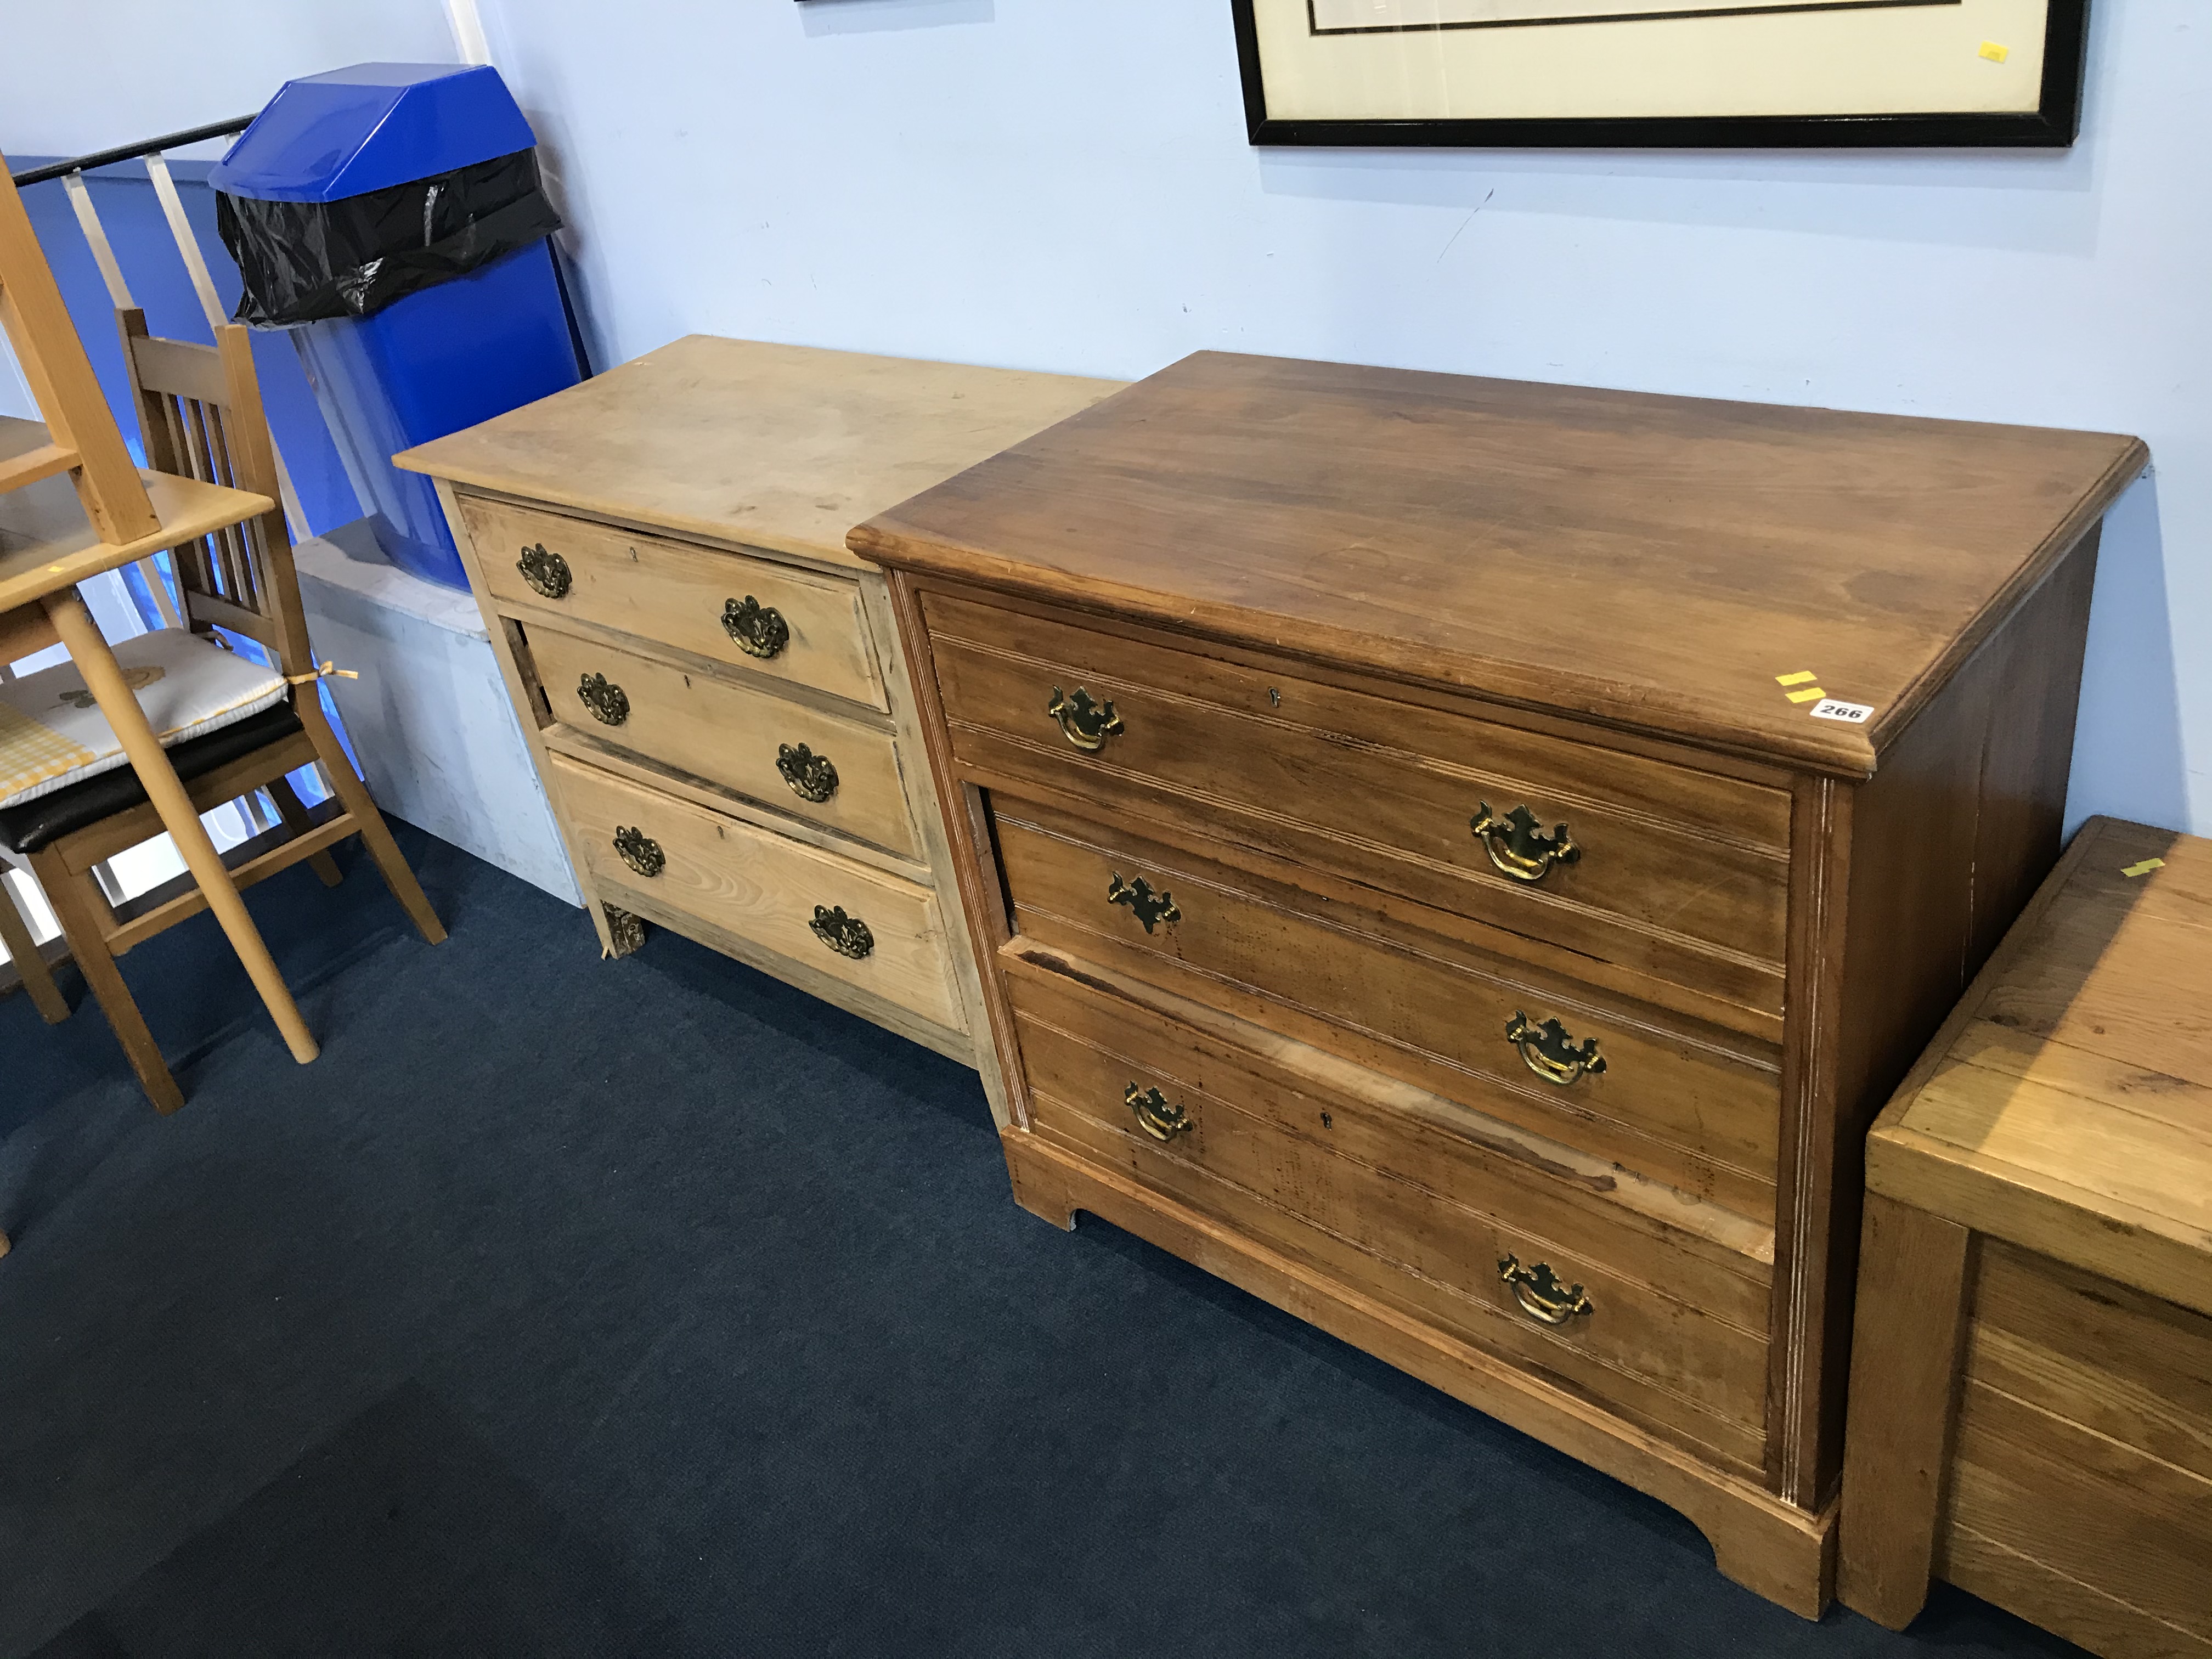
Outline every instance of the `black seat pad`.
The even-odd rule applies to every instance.
[[[148,801],[148,797],[134,769],[127,763],[63,789],[0,811],[0,845],[22,855],[41,851],[55,840]],[[166,751],[180,778],[187,783],[303,729],[289,697],[264,711]]]

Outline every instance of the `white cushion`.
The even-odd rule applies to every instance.
[[[33,799],[126,763],[122,747],[73,663],[65,663],[0,684],[0,809]],[[162,629],[125,640],[112,650],[163,747],[190,740],[263,711],[283,697],[288,688],[282,673],[181,629]]]

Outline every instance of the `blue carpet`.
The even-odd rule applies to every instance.
[[[94,1005],[50,1030],[20,994],[0,1000],[0,1218],[18,1246],[0,1265],[0,1655],[88,1659],[182,1656],[2056,1656],[2076,1650],[1948,1589],[1903,1638],[1840,1610],[1809,1625],[1719,1578],[1698,1532],[1670,1511],[1099,1222],[1067,1237],[1015,1207],[976,1079],[951,1063],[662,931],[629,961],[601,963],[578,914],[446,845],[397,826],[453,939],[425,947],[354,848],[336,893],[295,868],[249,900],[325,1050],[311,1068],[293,1066],[207,917],[153,940],[124,964],[190,1101],[166,1121],[145,1107]]]

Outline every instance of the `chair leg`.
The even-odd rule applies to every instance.
[[[266,786],[283,822],[296,837],[308,833],[311,828],[306,810],[287,777],[279,776]],[[335,888],[343,879],[341,872],[327,848],[312,854],[307,861],[326,888]]]
[[[88,876],[70,876],[52,853],[31,854],[33,872],[40,880],[88,987],[106,1015],[146,1094],[157,1110],[165,1114],[179,1109],[185,1100],[108,950],[100,913],[103,904]]]
[[[346,757],[311,687],[295,700],[295,707],[315,748],[323,773],[356,824],[362,839],[386,884],[429,944],[442,943],[447,936],[390,833],[377,806]]]
[[[58,1024],[67,1018],[70,1012],[10,892],[6,881],[7,866],[0,863],[0,937],[34,1006],[48,1024]]]

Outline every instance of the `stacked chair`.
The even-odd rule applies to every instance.
[[[181,624],[106,647],[73,592],[34,604],[0,609],[0,662],[61,638],[74,662],[0,684],[0,856],[30,870],[52,906],[68,945],[155,1107],[173,1111],[184,1101],[116,962],[137,943],[212,907],[297,1059],[310,1061],[318,1052],[237,896],[239,890],[304,860],[328,885],[340,879],[330,848],[358,835],[386,884],[428,943],[445,933],[324,714],[313,659],[246,330],[223,324],[213,346],[150,337],[137,310],[118,313],[124,352],[149,467],[134,470],[0,161],[0,315],[46,418],[46,443],[0,433],[0,490],[55,489],[67,471],[103,552],[172,552]],[[191,878],[118,908],[95,879],[95,866],[169,829]],[[267,791],[288,833],[249,842],[234,868],[217,859],[195,816],[257,791]],[[52,1022],[68,1009],[0,882],[0,933],[37,1007]],[[312,812],[302,805],[287,775],[319,766],[333,798]],[[165,501],[222,501],[232,496],[239,507],[191,518],[160,510]],[[9,592],[8,498],[0,492],[0,603]],[[127,685],[141,717],[106,720]],[[159,528],[167,520],[191,532],[171,540]],[[230,645],[250,640],[267,661]]]

